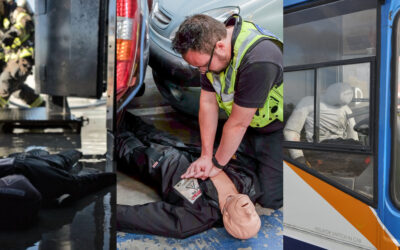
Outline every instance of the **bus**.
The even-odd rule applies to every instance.
[[[399,117],[400,99],[400,1],[390,0],[284,0],[284,92],[285,104],[284,155],[284,249],[399,249],[400,235],[400,121]]]

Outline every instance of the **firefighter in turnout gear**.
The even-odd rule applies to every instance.
[[[222,23],[207,15],[199,14],[187,18],[180,26],[172,42],[174,50],[181,54],[184,60],[199,70],[201,74],[200,80],[201,86],[199,119],[202,147],[201,157],[192,164],[181,178],[200,178],[205,179],[212,176],[210,171],[216,168],[223,168],[238,151],[256,159],[257,164],[255,171],[260,181],[263,194],[257,201],[262,206],[276,209],[282,206],[283,188],[283,153],[282,149],[283,129],[283,69],[282,42],[271,33],[253,23],[244,20],[238,15],[232,16]],[[223,109],[229,117],[224,125],[220,142],[216,151],[213,150],[218,121],[218,107]]]
[[[13,95],[22,100],[31,107],[44,106],[44,102],[40,95],[36,94],[32,88],[25,84],[27,77],[31,74],[34,61],[33,49],[34,33],[34,25],[32,17],[26,7],[26,1],[0,0],[0,24],[1,30],[0,34],[1,44],[0,61],[1,59],[0,68],[1,72],[0,79],[0,109],[8,106],[10,96]]]

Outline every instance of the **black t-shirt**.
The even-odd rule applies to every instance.
[[[261,40],[245,54],[239,67],[236,79],[234,98],[234,103],[242,107],[251,108],[262,108],[267,98],[269,91],[274,84],[281,84],[283,77],[283,61],[282,52],[278,46],[273,42],[269,40]],[[261,128],[251,128],[254,130],[263,133],[269,133],[277,130],[283,127],[283,123],[279,121],[275,121],[265,127]],[[201,88],[206,91],[215,92],[210,82],[205,75],[201,75]],[[234,44],[234,37],[232,40],[232,48]],[[233,33],[235,35],[235,29]]]

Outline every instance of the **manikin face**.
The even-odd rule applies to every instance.
[[[230,234],[234,237],[240,239],[247,239],[255,236],[258,232],[260,228],[261,224],[260,218],[255,209],[254,205],[247,195],[241,194],[237,194],[228,196],[223,211],[223,218],[224,226],[228,232]]]

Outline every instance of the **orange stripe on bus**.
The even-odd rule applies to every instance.
[[[310,186],[328,202],[333,207],[357,229],[362,234],[378,249],[399,249],[385,230],[381,225],[375,215],[371,210],[369,206],[355,198],[343,192],[321,180],[287,162],[284,162],[294,171]]]

